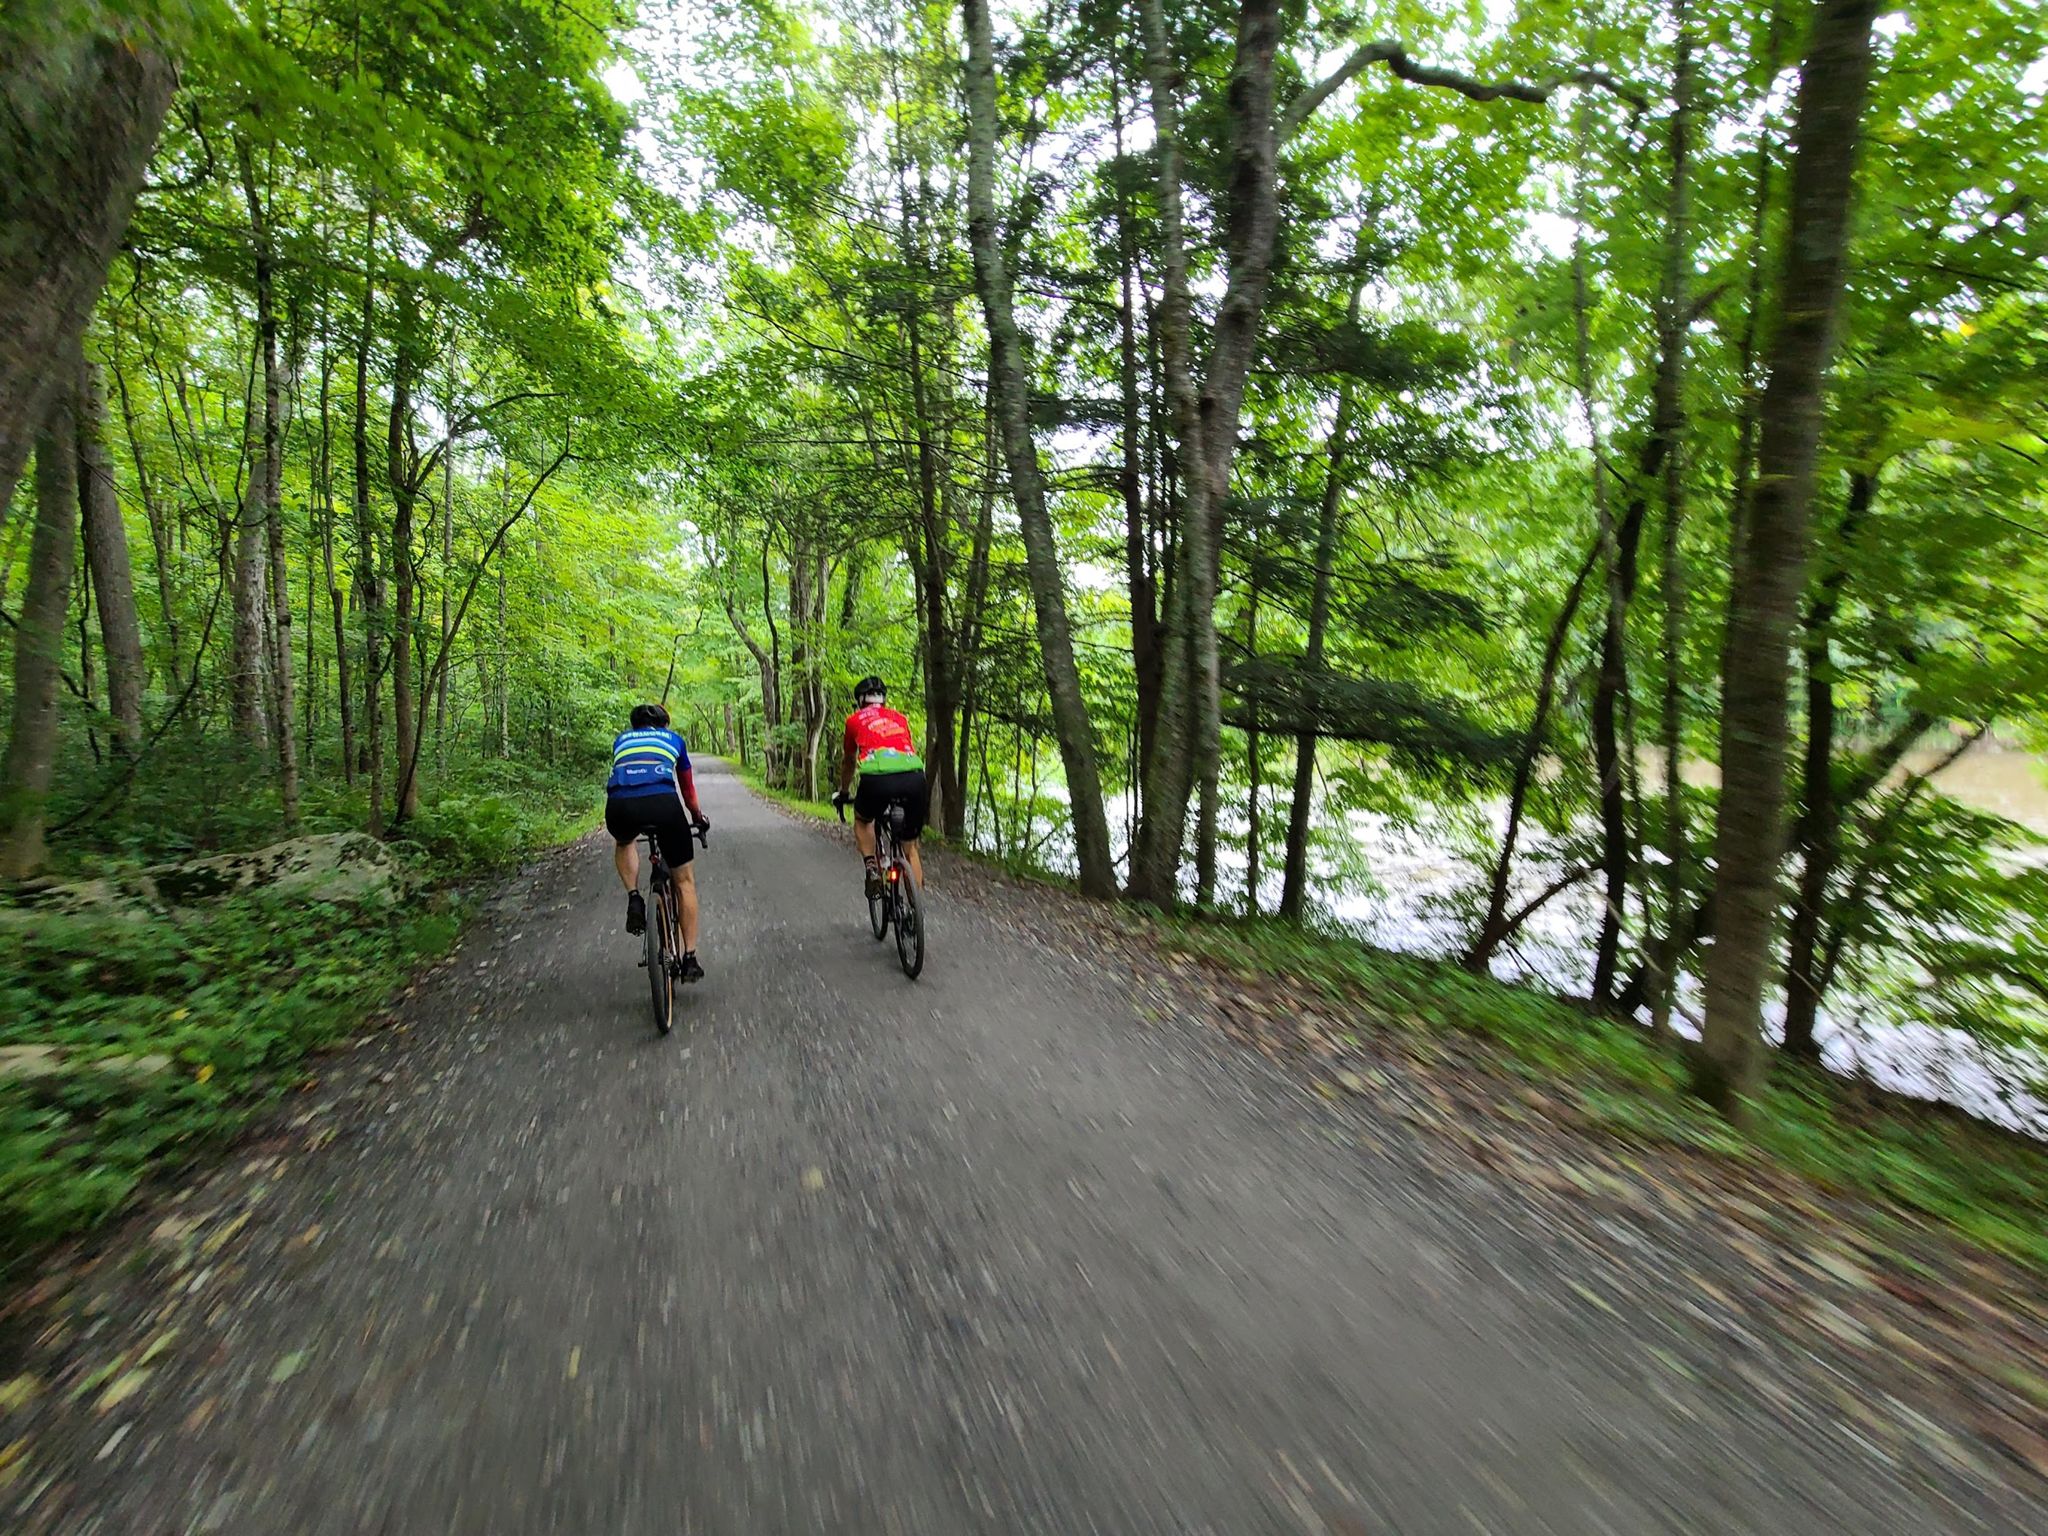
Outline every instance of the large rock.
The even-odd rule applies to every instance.
[[[108,908],[159,908],[192,906],[260,890],[311,901],[378,905],[400,900],[406,887],[405,874],[384,843],[357,831],[294,839],[257,850],[152,866],[135,873],[76,882],[45,881],[32,883],[15,893],[16,912],[80,912]]]

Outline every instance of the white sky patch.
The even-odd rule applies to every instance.
[[[599,76],[615,100],[624,105],[636,105],[646,99],[647,91],[636,66],[630,58],[621,58],[606,66]]]

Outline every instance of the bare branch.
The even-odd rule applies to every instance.
[[[1644,94],[1604,70],[1583,67],[1535,82],[1484,81],[1453,70],[1416,62],[1401,45],[1383,40],[1360,45],[1334,72],[1309,87],[1288,106],[1276,125],[1277,138],[1285,144],[1333,94],[1373,65],[1384,63],[1394,75],[1408,83],[1451,90],[1479,102],[1505,99],[1541,104],[1566,85],[1604,90],[1631,104],[1638,112],[1648,110]]]

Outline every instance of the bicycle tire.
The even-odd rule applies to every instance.
[[[896,878],[889,882],[892,901],[896,909],[893,915],[899,964],[907,978],[914,980],[921,974],[925,960],[926,945],[925,922],[916,878],[907,860],[899,856],[893,867]]]
[[[868,928],[874,932],[874,941],[879,944],[889,937],[889,883],[883,880],[883,893],[877,897],[868,897]],[[889,868],[889,862],[882,857],[881,835],[877,830],[877,840],[874,844],[874,860],[880,868]]]
[[[669,963],[670,904],[657,889],[653,892],[655,909],[650,915],[646,927],[646,958],[655,1028],[660,1035],[667,1035],[673,1027],[674,1001],[674,979]]]

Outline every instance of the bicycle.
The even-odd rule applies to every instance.
[[[890,802],[874,823],[878,866],[884,874],[881,895],[867,898],[872,935],[879,942],[893,930],[900,967],[908,978],[915,980],[921,973],[925,959],[926,935],[918,882],[903,849],[901,833],[907,814],[901,802]],[[845,823],[848,798],[836,794],[832,800],[841,822]]]
[[[675,990],[681,976],[683,950],[680,939],[678,903],[672,873],[662,854],[655,834],[651,830],[640,835],[648,852],[652,901],[644,933],[645,955],[639,966],[648,972],[655,1027],[660,1035],[668,1035],[673,1029]],[[700,846],[708,846],[708,832],[692,828]]]

